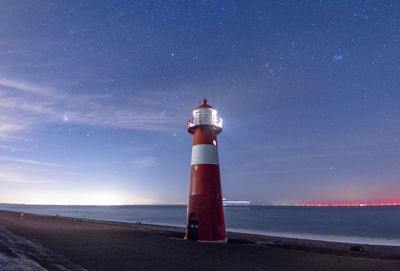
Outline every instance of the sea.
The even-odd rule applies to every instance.
[[[327,241],[400,246],[400,206],[375,206],[353,207],[313,207],[291,206],[224,206],[226,227],[228,231],[265,235]],[[25,213],[53,216],[57,216],[98,220],[151,224],[175,226],[185,226],[187,205],[141,205],[109,206],[82,206],[0,204],[0,209],[19,212],[23,209]]]

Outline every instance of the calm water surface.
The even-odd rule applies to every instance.
[[[304,207],[282,206],[249,206],[243,207],[236,206],[232,207],[224,207],[227,230],[260,234],[324,240],[377,244],[396,245],[400,246],[400,206],[364,207]],[[71,217],[128,222],[139,222],[153,224],[184,226],[186,218],[186,206],[182,205],[170,206],[64,206],[38,205],[18,205],[0,204],[0,209],[18,211],[22,209],[27,213],[50,215],[57,215]]]

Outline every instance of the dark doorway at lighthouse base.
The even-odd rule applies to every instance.
[[[187,238],[188,240],[197,241],[198,239],[198,233],[199,225],[198,218],[196,214],[192,213],[189,217],[188,230],[187,228],[188,233]]]

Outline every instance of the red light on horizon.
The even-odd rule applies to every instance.
[[[354,207],[373,206],[400,206],[400,202],[388,202],[386,203],[305,203],[297,204],[297,206],[314,207]]]

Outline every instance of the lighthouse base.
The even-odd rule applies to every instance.
[[[211,243],[228,243],[228,238],[226,237],[225,239],[219,240],[196,240],[196,242]],[[185,235],[184,239],[186,240],[190,240],[190,239],[188,239]],[[191,240],[191,241],[195,241],[193,240]]]
[[[211,243],[226,243],[228,242],[228,238],[226,237],[225,239],[219,240],[198,240],[198,242]]]

